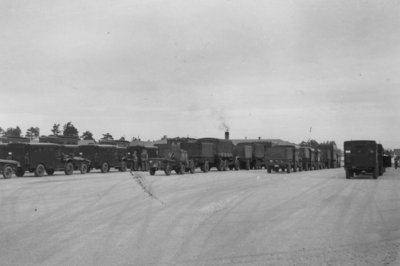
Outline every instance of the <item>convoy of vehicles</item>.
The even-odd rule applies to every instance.
[[[113,168],[124,173],[128,168],[132,171],[149,171],[152,176],[160,170],[169,176],[173,170],[179,174],[194,173],[197,167],[203,172],[207,172],[214,167],[219,171],[246,169],[260,169],[264,168],[269,172],[290,172],[337,168],[341,166],[341,151],[333,144],[323,144],[314,149],[310,147],[300,147],[296,145],[274,145],[267,141],[241,142],[235,144],[229,139],[206,138],[196,139],[174,138],[176,139],[168,139],[167,144],[157,144],[153,147],[135,146],[121,147],[105,144],[67,145],[48,143],[18,143],[0,144],[0,174],[9,179],[14,174],[20,178],[27,172],[31,172],[36,176],[53,175],[55,171],[63,171],[67,175],[71,175],[75,171],[79,171],[84,174],[94,169],[98,169],[105,174]],[[344,142],[344,166],[347,179],[362,173],[371,173],[374,179],[385,173],[385,167],[391,167],[391,158],[384,150],[382,146],[374,141],[360,140]]]

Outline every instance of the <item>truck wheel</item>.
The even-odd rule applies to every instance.
[[[71,162],[67,162],[65,165],[65,167],[64,171],[66,175],[72,175],[73,173],[74,167],[72,163]]]
[[[19,177],[23,177],[25,172],[25,170],[23,168],[19,167],[18,167],[16,172],[16,176]]]
[[[43,164],[38,164],[36,168],[35,167],[34,175],[37,177],[42,177],[45,173],[45,168]]]
[[[271,173],[272,172],[272,168],[270,167],[268,167],[267,170],[268,173]]]
[[[109,170],[109,166],[107,162],[103,162],[101,166],[101,172],[103,173],[107,173]]]
[[[50,169],[46,169],[47,176],[48,175],[50,176],[53,175],[55,171],[53,170],[55,169],[48,168]]]
[[[119,170],[122,172],[126,172],[127,170],[127,166],[126,162],[122,162]]]
[[[170,165],[168,163],[164,171],[167,176],[169,176],[170,175],[172,170]]]
[[[11,166],[6,165],[3,170],[3,176],[5,179],[9,179],[12,178],[13,170]]]
[[[156,169],[152,168],[150,168],[149,173],[150,171],[150,175],[154,176],[156,171]]]
[[[82,163],[80,166],[80,173],[83,174],[84,174],[88,173],[88,169],[89,169],[86,163]]]
[[[87,173],[91,173],[89,172],[93,169],[89,166],[87,166]]]

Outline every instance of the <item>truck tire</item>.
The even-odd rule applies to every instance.
[[[156,169],[154,168],[150,168],[150,170],[149,171],[151,176],[154,176],[156,171]]]
[[[66,175],[72,175],[74,170],[74,167],[72,163],[71,162],[67,162],[65,165],[65,167],[64,171]]]
[[[41,177],[44,176],[45,172],[45,168],[43,164],[38,164],[35,169],[34,171],[34,175],[37,177]]]
[[[80,166],[80,170],[79,168],[81,174],[85,174],[88,173],[89,169],[86,163],[82,163]]]
[[[12,178],[13,170],[11,166],[7,165],[6,165],[3,170],[3,175],[4,179],[8,179]]]
[[[49,168],[47,169],[46,170],[47,175],[52,176],[54,173],[55,172],[54,169]]]
[[[103,173],[107,173],[109,170],[109,166],[107,162],[103,162],[101,166],[101,172]]]
[[[270,173],[272,172],[272,167],[267,167],[267,172]]]
[[[17,177],[23,177],[25,172],[25,170],[23,168],[19,167],[18,166],[16,173],[15,173]]]
[[[291,165],[288,165],[287,168],[287,173],[291,173]]]
[[[121,162],[121,165],[119,170],[122,172],[126,172],[127,170],[127,166],[126,162]]]

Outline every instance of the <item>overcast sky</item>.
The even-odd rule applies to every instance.
[[[19,126],[23,131],[32,126],[39,127],[42,134],[49,134],[54,123],[64,124],[71,120],[80,134],[89,129],[97,140],[107,131],[117,138],[159,139],[163,136],[224,137],[224,124],[229,127],[232,138],[279,138],[298,143],[311,137],[318,141],[335,140],[340,148],[346,139],[375,139],[388,148],[400,148],[400,2],[396,0],[338,1],[248,1],[187,0],[155,1],[110,0],[74,1],[36,0],[32,1],[1,0],[0,5],[0,127],[5,128]]]

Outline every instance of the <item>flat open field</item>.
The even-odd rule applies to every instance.
[[[344,179],[344,169],[335,169],[305,172],[268,174],[265,170],[216,172],[166,176],[160,171],[153,177],[146,173],[135,174],[116,172],[66,176],[61,171],[52,176],[37,178],[30,174],[26,177],[7,180],[0,179],[0,265],[233,265],[400,265],[400,171],[392,168],[376,181],[365,176],[350,180]]]

